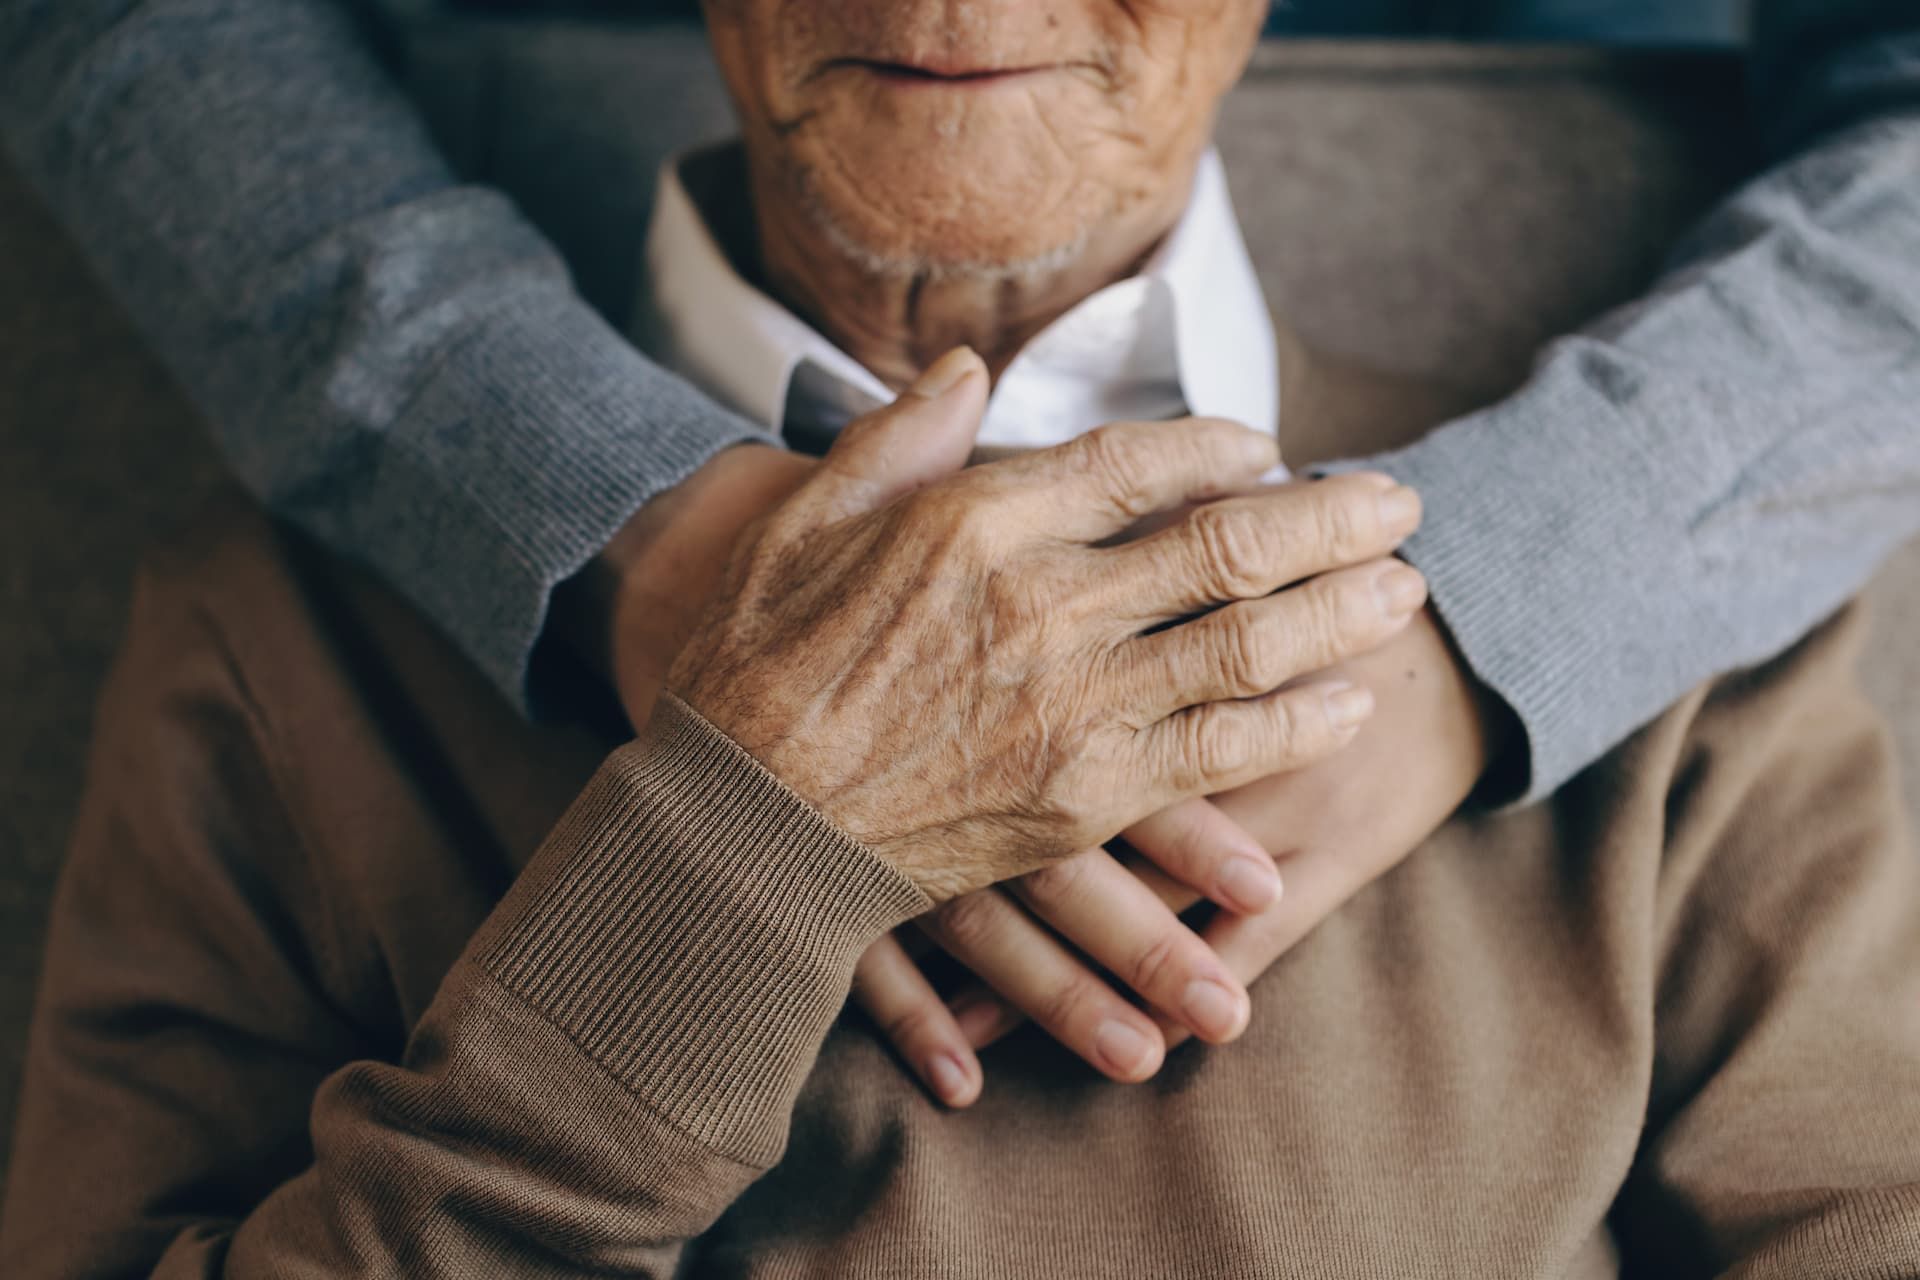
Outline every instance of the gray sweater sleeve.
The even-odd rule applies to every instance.
[[[1871,0],[1759,0],[1758,91],[1775,145],[1807,149],[1739,193],[1690,238],[1653,294],[1548,349],[1520,393],[1372,464],[1421,489],[1429,518],[1403,554],[1429,576],[1434,602],[1475,673],[1513,708],[1525,745],[1501,770],[1500,799],[1544,797],[1701,681],[1776,654],[1859,590],[1888,554],[1920,529],[1920,5]]]
[[[587,561],[638,506],[728,445],[760,434],[645,359],[579,298],[559,257],[500,194],[457,182],[341,7],[323,0],[0,0],[0,136],[208,419],[232,467],[264,502],[334,547],[370,563],[446,630],[510,695],[524,703],[527,669],[552,587]]]

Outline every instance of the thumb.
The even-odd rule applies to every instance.
[[[890,405],[866,414],[843,430],[824,459],[817,489],[838,519],[878,509],[902,495],[931,484],[963,467],[971,454],[985,409],[989,381],[983,360],[971,349],[962,345],[944,354]]]

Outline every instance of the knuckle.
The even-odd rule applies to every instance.
[[[1272,754],[1278,756],[1295,754],[1301,747],[1303,738],[1311,731],[1300,713],[1301,697],[1295,696],[1271,699],[1264,709],[1265,713],[1261,718],[1261,732],[1259,736]]]
[[[1200,720],[1193,754],[1195,767],[1204,779],[1213,780],[1229,776],[1241,769],[1252,754],[1254,744],[1250,726],[1245,716],[1231,713],[1225,708],[1216,708],[1213,713]]]
[[[1131,517],[1147,514],[1152,505],[1145,480],[1144,449],[1136,434],[1110,423],[1078,438],[1079,465],[1092,476],[1120,510]]]
[[[1329,567],[1349,561],[1362,552],[1368,544],[1372,522],[1367,519],[1363,500],[1356,486],[1345,484],[1327,484],[1319,487],[1320,501],[1317,505],[1318,548]]]
[[[1038,999],[1033,1014],[1042,1024],[1057,1032],[1064,1032],[1075,1026],[1092,1023],[1104,990],[1091,978],[1083,974],[1064,981]]]
[[[1265,692],[1277,683],[1279,659],[1277,655],[1273,628],[1261,625],[1251,611],[1229,611],[1223,614],[1218,624],[1225,685],[1237,696],[1245,697]]]
[[[1364,642],[1368,628],[1356,587],[1364,590],[1364,585],[1347,580],[1320,579],[1303,588],[1304,613],[1302,638],[1311,654],[1325,662],[1349,653]]]
[[[1328,599],[1322,610],[1326,618],[1326,655],[1331,659],[1348,656],[1381,640],[1387,634],[1387,618],[1380,604],[1371,574],[1362,570],[1344,574],[1340,580],[1325,584],[1323,589]]]
[[[1177,967],[1184,950],[1181,939],[1173,932],[1167,932],[1156,938],[1132,958],[1128,968],[1127,981],[1133,990],[1143,995],[1177,987],[1179,975]]]
[[[991,943],[999,931],[1000,904],[990,889],[960,896],[940,905],[932,914],[932,920],[939,939],[945,947],[964,960],[966,955],[978,953]]]
[[[1050,744],[1047,757],[1038,763],[1051,775],[1044,801],[1044,816],[1050,826],[1062,835],[1068,847],[1081,847],[1098,842],[1111,806],[1103,792],[1093,786],[1074,769],[1061,767],[1060,760],[1077,758],[1078,754],[1068,740],[1056,740]]]
[[[1190,525],[1197,540],[1205,578],[1223,598],[1245,599],[1264,595],[1270,587],[1265,569],[1260,525],[1245,505],[1228,502],[1203,507],[1193,513]]]
[[[1275,698],[1269,702],[1263,726],[1265,739],[1284,749],[1313,734],[1319,726],[1324,725],[1323,698],[1316,692],[1303,692],[1290,697]]]
[[[1022,886],[1036,907],[1045,910],[1057,908],[1072,902],[1084,891],[1086,878],[1090,867],[1090,860],[1086,856],[1077,855],[1050,864],[1027,875],[1022,881]]]
[[[1338,743],[1325,710],[1324,697],[1317,690],[1305,689],[1289,697],[1276,700],[1271,709],[1270,719],[1274,727],[1276,767],[1298,767],[1327,753]]]

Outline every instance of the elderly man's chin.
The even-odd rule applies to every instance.
[[[1185,193],[1123,143],[1095,133],[1078,140],[1060,138],[1042,123],[1034,108],[1009,93],[1006,103],[972,103],[960,112],[936,103],[908,103],[881,110],[851,113],[843,128],[824,118],[811,136],[789,138],[779,160],[810,219],[856,265],[872,274],[1017,274],[1056,271],[1071,264],[1091,240],[1134,220],[1167,221],[1176,216]]]
[[[1015,276],[1053,272],[1067,267],[1084,252],[1092,235],[1110,219],[1112,201],[1086,191],[1058,190],[1015,182],[975,182],[959,188],[942,173],[895,195],[876,199],[835,174],[817,174],[808,182],[807,215],[850,263],[868,275],[974,275]]]

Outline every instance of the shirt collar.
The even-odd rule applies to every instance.
[[[1024,346],[996,384],[979,440],[985,446],[1031,448],[1060,443],[1107,421],[1175,416],[1183,412],[1235,420],[1265,431],[1277,431],[1281,390],[1275,332],[1237,221],[1218,154],[1210,148],[1200,160],[1187,210],[1138,275],[1099,290],[1056,320]],[[824,394],[843,419],[892,399],[878,377],[736,272],[682,179],[683,154],[663,166],[647,241],[647,288],[637,310],[636,339],[656,358],[738,411],[778,432],[787,426],[796,373],[806,366],[800,386],[817,403]]]

